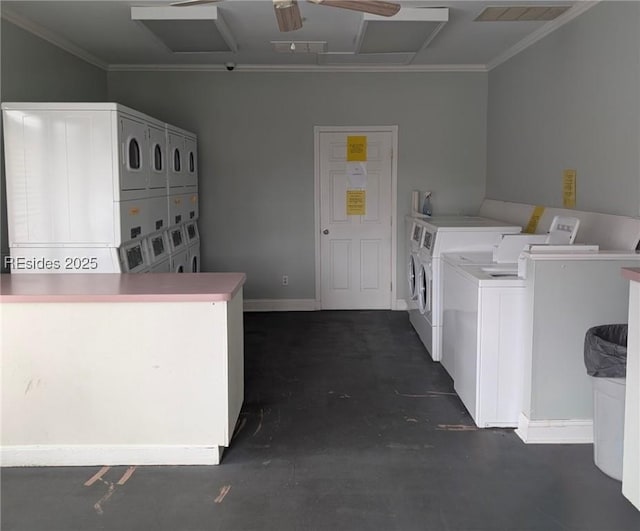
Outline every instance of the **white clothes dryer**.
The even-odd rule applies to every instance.
[[[442,299],[443,293],[441,263],[442,254],[450,252],[482,252],[489,256],[504,234],[521,233],[521,227],[507,224],[486,218],[471,216],[443,216],[419,220],[425,226],[419,252],[418,291],[419,318],[414,326],[426,348],[434,361],[442,361]]]

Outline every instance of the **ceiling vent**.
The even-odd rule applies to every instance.
[[[553,20],[568,10],[571,6],[564,5],[562,6],[557,5],[553,6],[548,5],[546,6],[510,6],[488,7],[474,20],[486,22],[533,21],[549,21]]]
[[[362,21],[356,43],[356,54],[417,53],[426,47],[434,38],[448,20],[449,8],[402,8],[399,13],[391,17],[387,17],[365,14]]]
[[[237,51],[237,45],[216,6],[193,6],[188,9],[172,6],[162,7],[131,7],[131,18],[145,26],[151,32],[171,51],[175,53],[201,53]]]

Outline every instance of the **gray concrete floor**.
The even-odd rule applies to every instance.
[[[88,488],[84,484],[101,467],[2,469],[1,530],[8,531],[170,530],[175,531],[291,530],[550,531],[639,531],[640,513],[621,495],[621,484],[601,473],[593,463],[593,445],[524,445],[511,429],[477,430],[452,388],[451,380],[439,364],[431,362],[403,312],[365,311],[256,314],[245,314],[246,387],[245,402],[232,444],[219,467],[137,467],[124,485],[116,485],[128,467],[114,467]]]

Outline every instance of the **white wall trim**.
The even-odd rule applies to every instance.
[[[525,415],[521,413],[519,418],[518,427],[515,432],[526,444],[584,444],[593,443],[593,421],[589,419],[545,420],[531,420]]]
[[[602,0],[597,1],[581,1],[574,4],[571,8],[554,20],[549,22],[520,41],[512,47],[495,58],[486,65],[488,71],[489,71],[500,65],[566,24],[596,5]]]
[[[318,309],[321,309],[321,273],[320,268],[321,260],[320,245],[321,241],[320,234],[321,230],[320,223],[320,133],[359,131],[366,132],[387,132],[392,134],[392,147],[393,151],[391,165],[391,187],[392,216],[391,231],[391,278],[392,284],[390,304],[390,310],[396,310],[395,304],[397,295],[397,174],[398,148],[398,125],[386,125],[384,126],[314,126],[314,211],[315,243],[315,291],[318,302]]]
[[[235,67],[233,73],[242,72],[296,72],[300,73],[319,72],[366,72],[373,73],[396,72],[488,72],[487,66],[481,64],[459,65],[375,65],[367,66],[363,65],[337,66],[313,65],[262,65],[242,64]],[[108,67],[108,71],[226,71],[226,66],[219,64],[192,64],[188,65],[180,64],[145,64],[131,65],[115,64]]]
[[[64,466],[172,465],[215,465],[219,464],[224,447],[214,446],[135,445],[31,445],[27,446],[3,446],[0,450],[0,462],[3,467]]]
[[[96,67],[101,69],[107,71],[109,65],[105,62],[69,41],[39,25],[17,14],[3,5],[1,14],[2,18],[46,41]]]
[[[244,299],[244,312],[262,312],[285,311],[314,311],[318,309],[317,302],[315,299]]]
[[[408,305],[405,299],[396,299],[395,303],[395,307],[394,309],[398,311],[407,311],[408,309]]]

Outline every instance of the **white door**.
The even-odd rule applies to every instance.
[[[317,169],[319,181],[319,286],[320,308],[325,309],[392,309],[392,199],[394,131],[364,130],[319,131],[317,141]],[[348,137],[365,137],[366,161],[361,163],[347,162],[347,145]],[[364,214],[358,213],[364,204]]]

